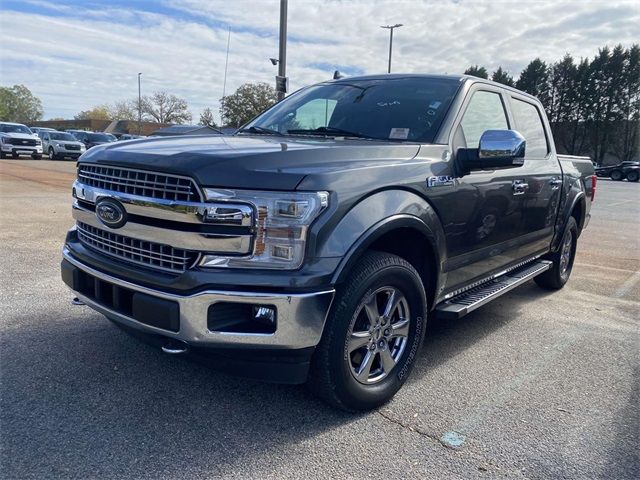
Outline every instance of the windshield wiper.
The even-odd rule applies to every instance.
[[[270,129],[265,127],[257,126],[251,126],[251,127],[240,129],[237,133],[243,133],[264,134],[282,136],[284,136],[284,134],[276,130]]]
[[[332,135],[354,137],[359,138],[376,139],[376,138],[361,133],[353,132],[346,130],[334,127],[319,127],[315,129],[292,129],[288,130],[288,133],[293,134],[299,134],[322,135]]]

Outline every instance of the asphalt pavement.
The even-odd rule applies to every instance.
[[[71,305],[72,295],[59,276],[60,249],[70,224],[70,186],[75,172],[75,162],[7,160],[0,162],[0,476],[7,479],[86,478],[112,479],[271,478],[531,478],[640,478],[639,438],[640,358],[640,184],[599,180],[591,223],[580,238],[572,277],[565,289],[550,294],[530,282],[456,322],[438,324],[430,331],[410,381],[388,405],[376,412],[355,415],[334,411],[299,387],[268,384],[232,377],[139,343],[87,307]]]

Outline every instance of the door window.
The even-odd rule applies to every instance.
[[[548,152],[548,147],[544,127],[538,110],[535,105],[516,99],[512,99],[512,109],[517,130],[525,137],[526,143],[525,153],[527,157],[531,157],[544,158]]]
[[[466,148],[478,148],[481,135],[487,130],[504,129],[509,129],[508,125],[507,118],[500,94],[494,92],[484,91],[476,91],[470,101],[464,114],[460,127],[461,132],[466,143]]]

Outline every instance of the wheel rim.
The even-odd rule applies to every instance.
[[[395,287],[385,286],[368,295],[358,308],[351,325],[347,347],[347,359],[351,373],[358,382],[369,385],[380,382],[391,373],[404,353],[408,340],[410,321],[410,314],[408,302],[402,292]]]
[[[571,259],[573,243],[573,234],[570,229],[565,235],[563,242],[560,258],[560,273],[562,277],[567,277],[571,264]]]

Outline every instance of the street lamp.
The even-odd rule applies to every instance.
[[[391,66],[392,52],[393,34],[393,30],[396,28],[402,27],[404,25],[402,24],[394,24],[396,25],[391,25],[381,26],[381,28],[388,29],[390,30],[390,39],[389,48],[388,69],[388,73],[391,73]]]
[[[142,134],[141,125],[141,78],[142,72],[138,73],[138,134],[140,135]]]

